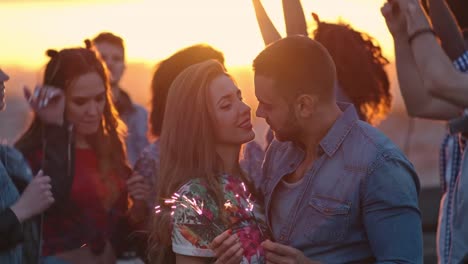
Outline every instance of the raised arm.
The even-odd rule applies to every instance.
[[[453,65],[438,43],[436,37],[432,34],[427,33],[427,29],[431,29],[425,13],[418,0],[397,0],[399,5],[406,15],[408,30],[410,36],[421,30],[426,30],[421,34],[415,35],[411,43],[413,54],[421,76],[430,93],[439,98],[464,108],[468,107],[468,74],[461,73]]]
[[[66,206],[72,186],[74,174],[74,161],[75,157],[74,146],[73,126],[64,120],[65,104],[65,94],[59,89],[55,87],[37,85],[33,93],[26,86],[24,89],[24,96],[40,120],[35,125],[42,126],[42,145],[43,155],[41,167],[46,175],[51,177],[52,192],[56,201],[52,208]],[[18,146],[20,150],[26,153],[34,149],[24,149],[20,146]]]
[[[267,45],[277,40],[281,39],[281,36],[276,29],[269,17],[260,1],[261,0],[252,0],[253,2],[257,20],[265,45]]]
[[[451,60],[454,60],[463,54],[465,50],[464,41],[462,34],[456,20],[447,3],[445,0],[428,0],[429,6],[429,12],[430,16],[433,26],[434,30],[438,35],[442,45],[442,47]]]
[[[303,10],[300,0],[283,0],[282,2],[287,34],[288,36],[293,35],[301,35],[308,36],[306,21]]]
[[[457,107],[445,101],[438,99],[431,95],[424,85],[423,81],[417,68],[411,48],[408,42],[408,38],[405,15],[400,12],[396,4],[388,3],[381,9],[382,13],[386,20],[387,25],[393,37],[395,50],[396,67],[400,89],[408,114],[413,117],[443,120],[448,120],[458,116],[461,110]]]

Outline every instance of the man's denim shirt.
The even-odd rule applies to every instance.
[[[422,229],[420,213],[418,207],[419,180],[413,166],[395,144],[375,128],[359,120],[354,106],[347,104],[338,104],[343,112],[322,140],[318,152],[320,156],[306,173],[297,201],[284,211],[289,212],[288,221],[281,229],[280,236],[275,238],[277,242],[291,246],[302,251],[308,258],[325,263],[422,263]],[[303,150],[291,142],[279,142],[275,140],[268,149],[263,167],[264,176],[260,191],[265,200],[265,207],[269,217],[271,208],[272,194],[282,177],[295,171],[305,155]],[[271,219],[267,222],[271,227]]]

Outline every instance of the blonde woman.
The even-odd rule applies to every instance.
[[[151,231],[151,239],[150,246],[153,263],[212,263],[215,253],[210,248],[211,241],[223,232],[236,234],[239,241],[234,248],[242,263],[264,263],[264,254],[260,244],[267,236],[266,227],[263,220],[262,210],[256,200],[250,178],[242,172],[238,162],[241,145],[254,139],[255,134],[252,129],[250,109],[242,100],[241,92],[219,62],[213,59],[187,67],[174,81],[169,91],[164,120],[164,127],[161,134],[161,154],[160,174],[157,185],[157,201],[161,206],[161,211],[156,214]],[[175,197],[168,205],[167,201],[169,197]]]

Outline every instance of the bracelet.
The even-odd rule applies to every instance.
[[[409,36],[408,41],[410,45],[414,39],[419,36],[423,34],[429,33],[435,36],[436,36],[436,34],[433,29],[429,28],[425,28],[417,30]]]

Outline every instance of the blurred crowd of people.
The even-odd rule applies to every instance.
[[[419,202],[420,182],[413,165],[396,145],[375,127],[390,111],[392,99],[389,80],[385,68],[389,63],[375,39],[347,24],[323,22],[316,13],[311,14],[317,26],[310,36],[300,0],[282,0],[287,36],[280,36],[259,0],[251,0],[266,48],[253,61],[255,95],[259,103],[254,113],[269,124],[265,148],[256,142],[251,120],[251,107],[243,101],[241,90],[226,69],[222,52],[205,43],[183,48],[158,63],[153,73],[149,112],[134,102],[120,82],[126,67],[124,39],[112,33],[104,32],[85,42],[83,47],[47,51],[48,60],[42,82],[33,88],[24,87],[24,96],[34,113],[33,121],[13,146],[0,145],[0,263],[110,263],[137,258],[148,263],[423,263],[423,241]],[[443,195],[440,205],[437,239],[438,263],[468,263],[468,228],[465,222],[468,210],[468,155],[465,147],[468,128],[468,41],[445,0],[428,0],[429,15],[419,0],[387,0],[380,9],[394,41],[396,66],[399,86],[409,116],[447,121],[447,135],[441,141],[440,170]],[[5,89],[9,76],[0,70],[0,109],[5,108]]]

